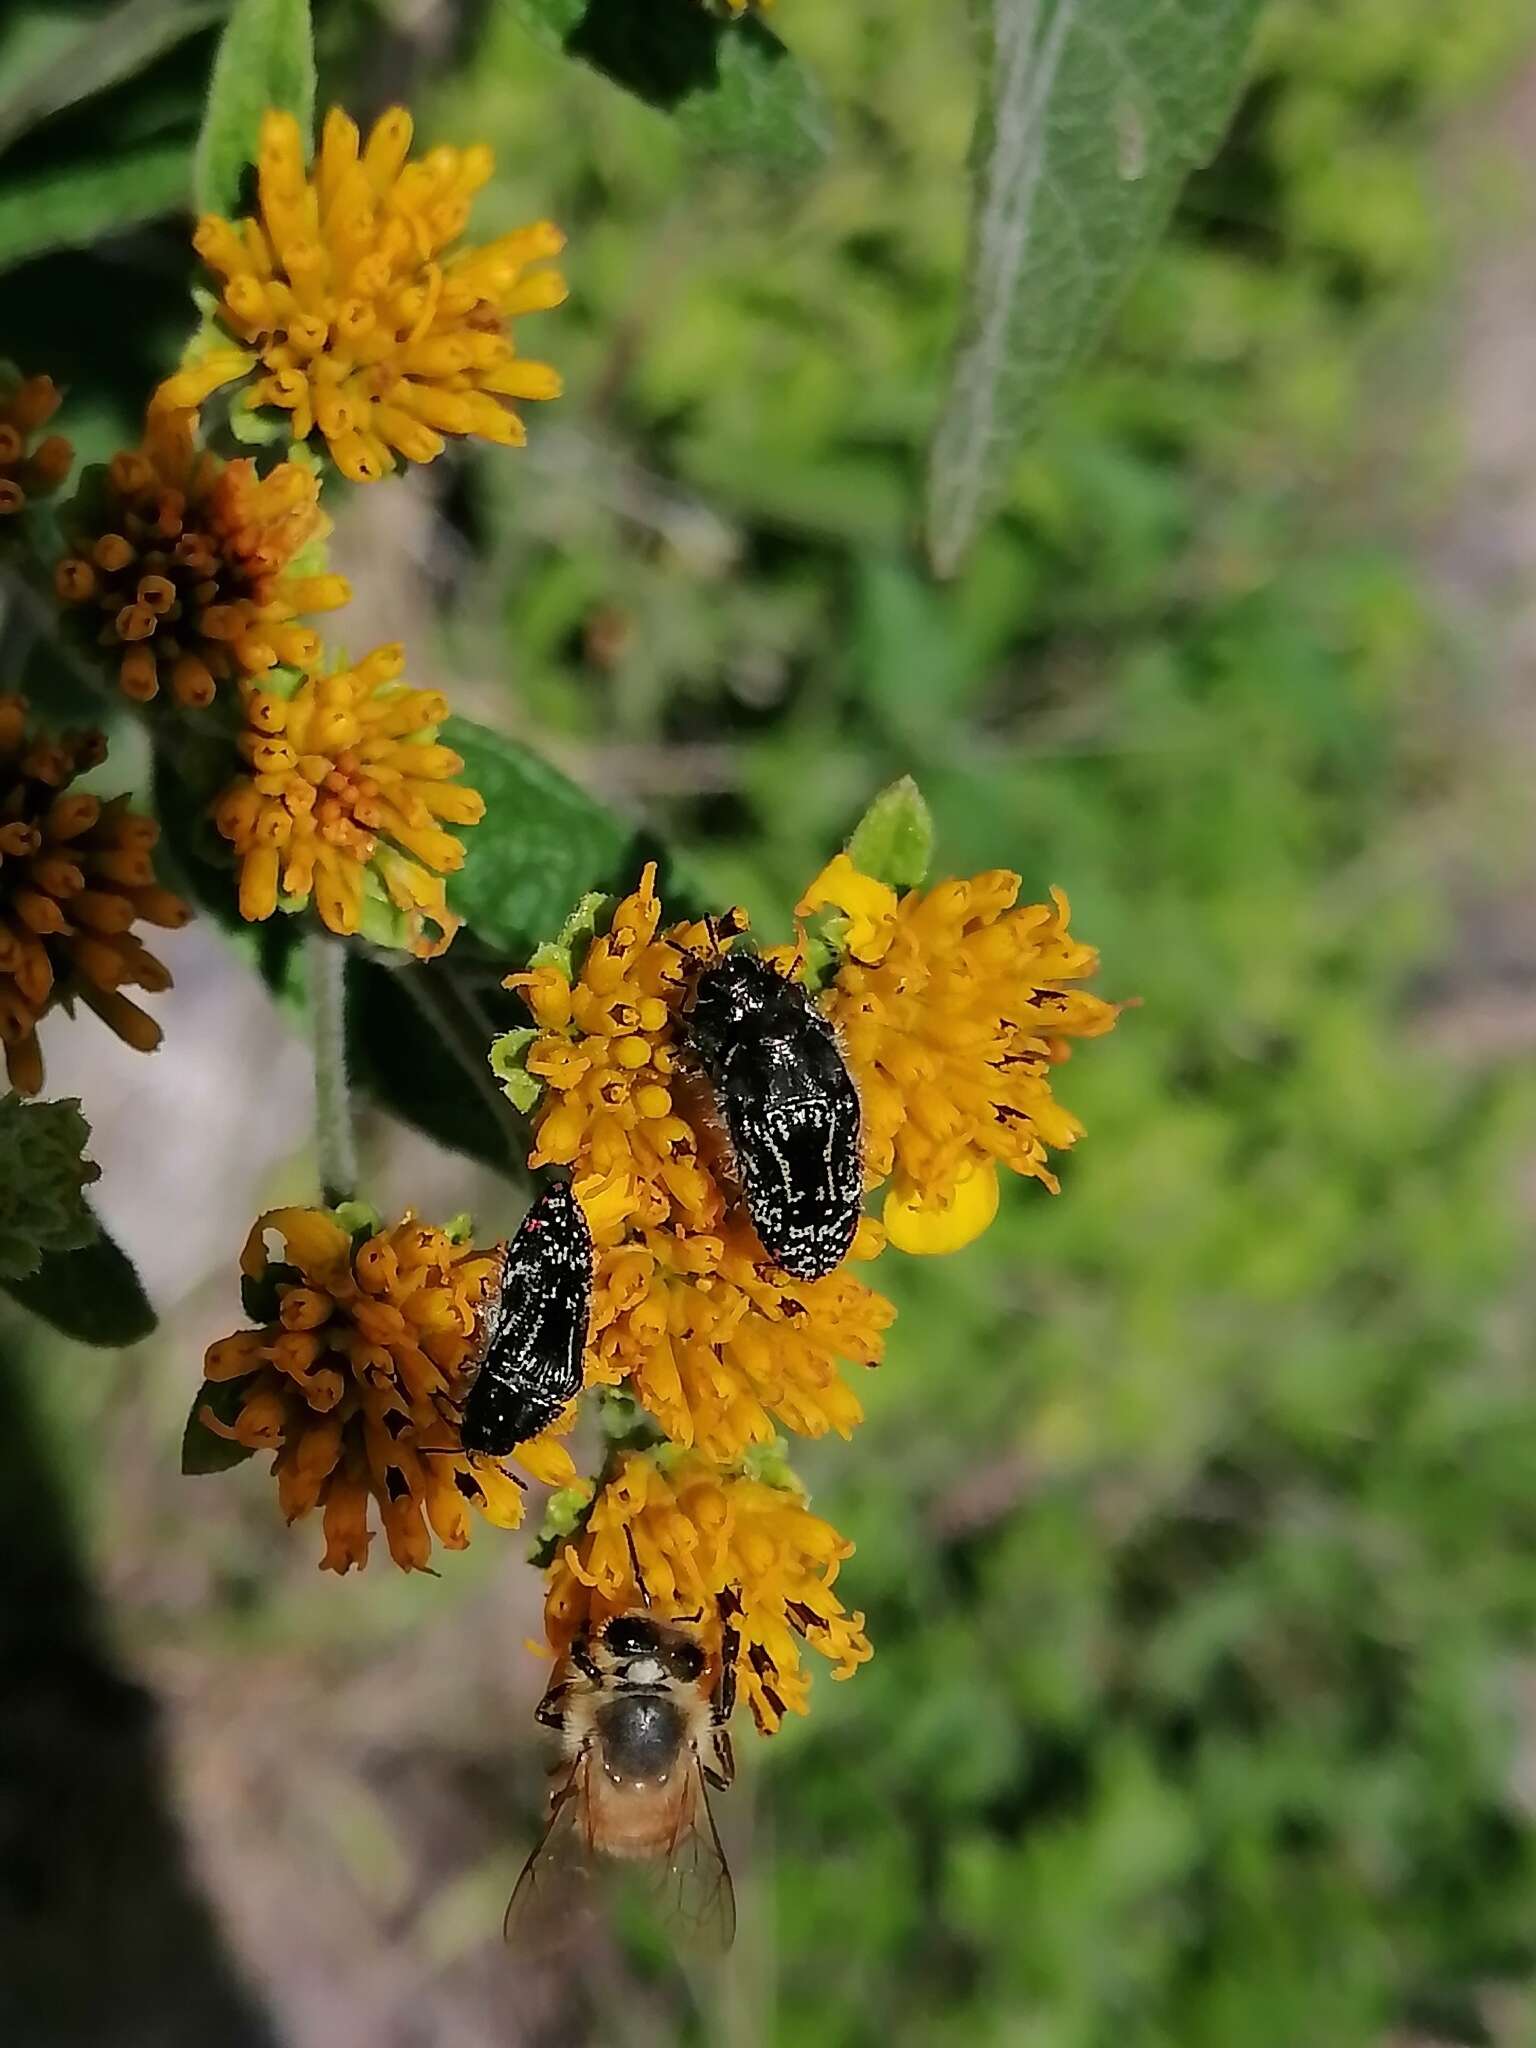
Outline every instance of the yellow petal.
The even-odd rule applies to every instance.
[[[892,1189],[883,1206],[883,1219],[890,1245],[911,1255],[942,1255],[960,1250],[980,1236],[996,1217],[999,1195],[996,1167],[991,1160],[962,1167],[953,1193],[941,1203],[925,1203],[920,1194]]]

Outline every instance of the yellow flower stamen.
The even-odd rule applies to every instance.
[[[70,548],[55,570],[55,591],[65,609],[93,622],[95,642],[116,654],[118,685],[133,699],[145,702],[166,688],[185,706],[199,709],[212,701],[219,683],[235,674],[258,675],[278,664],[303,667],[318,659],[320,639],[297,617],[347,604],[351,590],[340,575],[299,576],[291,567],[298,553],[329,531],[312,471],[285,461],[260,478],[249,459],[226,463],[197,448],[191,415],[152,411],[142,447],[113,457],[91,531],[73,530]]]
[[[702,1641],[717,1662],[722,1644],[717,1597],[733,1588],[740,1603],[738,1683],[761,1732],[774,1733],[786,1712],[806,1713],[811,1680],[801,1661],[802,1642],[829,1660],[834,1678],[845,1679],[872,1655],[861,1614],[847,1614],[833,1590],[839,1568],[854,1549],[831,1525],[810,1513],[800,1493],[692,1454],[663,1450],[624,1453],[598,1495],[581,1535],[561,1548],[550,1567],[545,1613],[547,1637],[558,1655],[581,1630],[648,1603],[661,1617],[696,1616]]]
[[[306,175],[302,132],[291,115],[271,110],[262,119],[258,168],[259,217],[235,223],[210,215],[199,222],[194,246],[220,281],[219,321],[238,346],[192,363],[161,386],[162,403],[194,407],[221,385],[249,377],[240,404],[285,411],[293,439],[321,438],[340,471],[353,482],[375,481],[404,460],[431,462],[451,435],[520,446],[526,434],[511,401],[553,399],[562,387],[552,367],[516,355],[508,326],[516,315],[558,305],[566,294],[562,278],[543,264],[564,246],[560,231],[545,221],[477,247],[454,248],[466,225],[472,199],[492,176],[493,158],[486,147],[438,148],[410,162],[411,116],[397,107],[383,114],[364,143],[355,124],[338,108],[329,112],[312,172]]]
[[[803,918],[832,905],[849,919],[841,965],[821,1000],[838,1029],[864,1106],[866,1170],[872,1184],[891,1181],[883,1216],[893,1244],[910,1253],[958,1250],[986,1228],[996,1210],[996,1166],[1033,1177],[1056,1192],[1048,1154],[1074,1144],[1082,1125],[1053,1098],[1050,1072],[1070,1054],[1072,1039],[1102,1035],[1116,1023],[1118,1007],[1071,985],[1096,972],[1097,954],[1070,937],[1068,900],[1055,891],[1051,903],[1015,907],[1020,877],[998,870],[897,897],[839,855],[809,888],[797,909]]]
[[[441,695],[402,684],[403,652],[386,644],[350,669],[306,677],[290,697],[249,683],[241,687],[246,721],[239,745],[248,771],[229,784],[214,809],[215,824],[240,859],[240,913],[256,922],[272,915],[281,896],[297,903],[312,900],[324,924],[341,935],[362,931],[368,895],[403,918],[411,950],[426,958],[443,951],[462,922],[447,907],[443,877],[462,866],[463,845],[445,826],[474,824],[485,812],[480,794],[457,781],[463,759],[432,736],[448,709]]]

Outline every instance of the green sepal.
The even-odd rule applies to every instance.
[[[283,439],[288,430],[288,415],[283,411],[271,408],[253,409],[243,405],[230,405],[226,423],[231,437],[242,446],[254,448],[270,448]]]
[[[372,1204],[356,1200],[351,1200],[337,1205],[331,1212],[338,1225],[348,1234],[354,1249],[380,1232],[383,1227],[382,1215]]]
[[[443,1232],[449,1242],[456,1245],[469,1242],[474,1234],[473,1218],[469,1211],[461,1211],[442,1225]]]
[[[183,1433],[180,1467],[183,1476],[197,1476],[229,1470],[254,1456],[254,1447],[239,1444],[217,1434],[202,1419],[203,1407],[210,1408],[218,1420],[231,1427],[236,1421],[254,1373],[226,1381],[201,1383],[194,1396]]]
[[[77,1098],[29,1103],[13,1092],[0,1099],[0,1280],[21,1280],[36,1274],[45,1254],[77,1250],[94,1241],[99,1227],[82,1191],[101,1177],[99,1168],[84,1155],[91,1134]]]
[[[931,813],[913,777],[904,776],[879,794],[864,813],[848,842],[847,852],[857,870],[899,892],[919,887],[927,877],[932,857],[934,832]]]
[[[583,894],[562,925],[557,937],[536,947],[529,960],[529,971],[553,967],[562,972],[569,981],[574,981],[591,942],[596,935],[601,922],[605,927],[617,899],[598,890]]]
[[[776,1435],[770,1443],[750,1446],[741,1458],[741,1469],[744,1477],[793,1494],[804,1501],[807,1491],[789,1463],[789,1448],[786,1439]]]
[[[279,1320],[281,1300],[278,1288],[305,1285],[305,1276],[299,1268],[285,1261],[270,1264],[260,1276],[242,1274],[240,1285],[242,1311],[252,1323],[261,1326],[273,1324]]]

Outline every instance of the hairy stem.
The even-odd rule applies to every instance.
[[[317,1164],[323,1200],[329,1207],[354,1198],[358,1171],[346,1060],[344,991],[346,948],[341,942],[321,932],[312,932],[306,940],[315,1079]]]

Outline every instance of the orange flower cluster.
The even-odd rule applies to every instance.
[[[286,1207],[258,1217],[241,1258],[247,1304],[260,1321],[208,1347],[199,1419],[208,1431],[250,1450],[272,1450],[280,1507],[290,1522],[320,1508],[326,1537],[322,1568],[341,1572],[366,1565],[371,1543],[370,1500],[377,1508],[392,1559],[403,1570],[428,1570],[434,1537],[447,1550],[467,1547],[472,1508],[496,1526],[515,1529],[522,1519],[522,1489],[499,1463],[459,1452],[453,1415],[478,1357],[481,1304],[500,1273],[500,1248],[480,1249],[408,1215],[388,1230],[356,1212]],[[517,1461],[532,1476],[553,1486],[579,1483],[556,1426],[517,1449]],[[268,1240],[282,1244],[275,1260]]]
[[[330,610],[349,602],[350,588],[340,575],[297,573],[295,558],[329,532],[312,470],[284,461],[261,477],[249,458],[227,463],[196,447],[192,418],[163,410],[152,411],[142,447],[113,457],[96,505],[77,505],[70,549],[55,570],[55,589],[64,607],[95,623],[94,641],[112,653],[121,690],[133,700],[146,703],[166,687],[183,706],[203,708],[213,701],[218,683],[237,673],[254,676],[281,664],[301,669],[317,660],[321,643],[313,630],[297,623],[299,614]]]
[[[189,918],[186,905],[156,882],[152,857],[159,830],[153,821],[130,810],[124,797],[108,800],[71,788],[76,778],[106,759],[106,742],[99,732],[73,733],[52,741],[28,730],[27,700],[13,693],[0,695],[0,1033],[10,1085],[25,1095],[39,1092],[44,1074],[36,1027],[57,1003],[78,999],[136,1050],[153,1051],[161,1040],[160,1026],[122,992],[129,986],[154,994],[170,987],[171,975],[133,930],[137,923],[177,929]]]
[[[56,433],[34,441],[37,430],[53,417],[62,400],[51,377],[36,376],[0,385],[0,532],[31,504],[54,493],[68,475],[74,454],[68,439]]]

